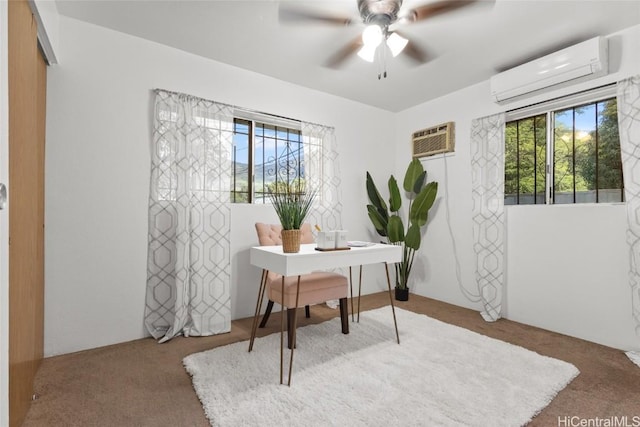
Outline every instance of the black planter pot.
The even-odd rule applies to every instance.
[[[398,301],[408,301],[409,297],[409,289],[408,287],[403,289],[396,287],[395,290],[395,299]]]

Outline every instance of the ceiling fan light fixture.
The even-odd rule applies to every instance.
[[[402,37],[395,33],[391,33],[387,39],[386,42],[394,58],[405,48],[408,43],[408,41],[406,38]]]
[[[381,44],[383,36],[381,27],[377,25],[368,25],[364,30],[362,34],[362,40],[365,47],[370,46],[374,48]]]
[[[359,57],[368,62],[374,62],[376,50],[377,50],[378,45],[369,45],[365,44],[357,53]]]

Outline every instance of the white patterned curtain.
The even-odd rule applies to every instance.
[[[327,230],[336,230],[342,228],[342,205],[340,195],[340,177],[337,146],[334,128],[310,123],[302,122],[301,126],[304,154],[305,177],[308,190],[317,191],[317,196],[312,209],[306,221],[312,225],[316,224]]]
[[[499,114],[473,120],[471,128],[471,148],[472,192],[473,206],[472,210],[474,251],[476,255],[476,280],[483,308],[481,315],[487,321],[494,321],[500,319],[504,280],[504,236],[505,232],[504,221],[504,152],[505,114]]]
[[[624,184],[624,186],[628,222],[627,241],[629,246],[630,266],[630,272],[629,277],[632,294],[632,314],[635,324],[635,332],[640,338],[640,176],[638,172],[640,168],[640,75],[617,82],[617,96],[618,118]],[[636,353],[636,363],[640,364],[640,354]]]
[[[177,335],[206,336],[230,331],[230,200],[231,156],[233,129],[233,107],[181,94],[156,89],[151,157],[151,179],[149,205],[149,238],[145,325],[153,337],[163,342]]]

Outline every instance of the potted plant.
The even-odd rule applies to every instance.
[[[303,188],[299,187],[296,191],[292,191],[291,186],[287,185],[285,191],[273,191],[269,190],[269,197],[279,218],[282,228],[281,234],[283,245],[283,252],[288,253],[295,253],[299,252],[300,246],[300,228],[304,221],[308,213],[315,198],[315,192],[305,192]]]
[[[407,229],[400,215],[400,209],[402,205],[402,197],[396,180],[392,174],[388,181],[389,195],[389,206],[381,196],[369,172],[367,172],[366,183],[368,197],[371,204],[367,205],[368,215],[378,234],[386,238],[388,243],[402,246],[403,250],[402,260],[395,265],[395,279],[396,300],[407,301],[409,289],[408,283],[416,252],[421,246],[421,228],[425,226],[428,220],[428,212],[435,200],[438,186],[437,182],[426,183],[426,172],[418,159],[413,159],[407,169],[403,183],[403,187],[409,200],[409,205],[407,211]]]

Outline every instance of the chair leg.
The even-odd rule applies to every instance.
[[[346,296],[345,298],[341,298],[339,301],[342,330],[343,335],[344,334],[349,334],[348,310],[347,300]]]
[[[307,305],[305,307],[305,314],[306,318],[310,318],[310,307],[311,306]]]
[[[288,344],[288,348],[291,349],[293,345],[295,345],[293,342],[294,338],[293,331],[293,327],[294,319],[297,313],[297,309],[293,308],[287,308],[287,328]]]
[[[259,326],[259,328],[263,328],[265,327],[271,313],[274,303],[272,300],[268,300],[268,303],[266,308],[265,313]]]

